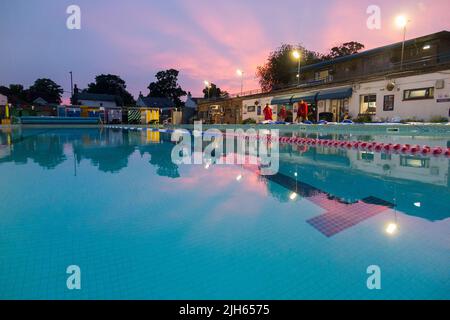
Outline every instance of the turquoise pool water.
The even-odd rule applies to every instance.
[[[254,166],[224,165],[174,165],[171,160],[173,145],[169,135],[145,130],[53,128],[0,130],[0,299],[15,299],[450,299],[450,217],[449,158],[393,155],[319,147],[280,146],[280,173],[262,177]],[[441,137],[358,136],[328,134],[325,138],[352,140],[359,139],[440,146],[449,146],[450,139]],[[81,290],[68,290],[66,267],[77,264],[81,270]],[[381,290],[369,290],[367,286],[367,267],[378,265],[381,271]],[[289,198],[294,191],[299,195],[294,199]],[[297,134],[294,130],[283,135]]]

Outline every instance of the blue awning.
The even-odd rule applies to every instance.
[[[346,88],[333,89],[322,91],[318,94],[317,100],[339,99],[343,99],[348,98],[352,96],[352,87],[344,87]]]
[[[291,102],[292,94],[288,95],[275,97],[271,100],[271,105],[277,105],[290,104]]]
[[[308,103],[315,103],[316,99],[318,93],[316,92],[314,93],[304,93],[296,94],[292,97],[291,102],[293,103],[302,101],[302,100]]]

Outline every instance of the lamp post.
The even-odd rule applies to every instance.
[[[238,70],[236,72],[239,77],[240,75],[241,81],[241,97],[243,94],[243,80],[244,72],[240,69],[236,69]]]
[[[72,71],[68,72],[70,73],[71,89],[71,95],[73,96],[74,93],[73,88],[73,75]]]
[[[396,18],[396,23],[398,27],[403,29],[403,37],[401,55],[400,70],[403,70],[404,58],[405,45],[406,37],[406,31],[407,31],[406,27],[409,21],[405,16],[401,15]]]
[[[300,76],[301,60],[301,54],[299,50],[294,50],[292,54],[294,58],[298,60],[298,68],[297,72],[298,71],[296,76],[297,76],[298,81],[298,85],[300,85]]]

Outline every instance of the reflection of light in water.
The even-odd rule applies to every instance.
[[[421,207],[421,203],[420,202],[416,202],[415,204],[414,202],[414,206],[421,208],[419,207]]]
[[[295,200],[297,198],[298,194],[295,192],[294,192],[288,197],[292,200]]]
[[[237,181],[240,181],[243,177],[240,173],[236,178]]]
[[[386,228],[385,230],[386,232],[387,233],[391,235],[395,234],[398,229],[398,225],[395,223],[389,223]]]
[[[294,176],[297,177],[298,175],[297,171],[296,173],[295,171]]]

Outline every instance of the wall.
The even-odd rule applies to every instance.
[[[264,117],[263,110],[265,108],[266,104],[270,105],[273,98],[274,97],[264,97],[258,98],[259,97],[251,99],[245,100],[242,103],[242,121],[246,120],[247,119],[252,119],[256,121],[257,123],[263,121],[264,121]],[[273,120],[277,120],[277,106],[275,105],[271,105],[273,114]],[[252,107],[253,105],[256,109],[253,111],[248,111],[248,107]],[[261,108],[261,114],[259,115],[257,114],[258,106],[262,107]]]
[[[188,97],[185,103],[185,107],[195,109],[197,108],[197,103],[189,97]]]
[[[84,106],[95,107],[117,107],[116,103],[111,101],[101,101],[83,100],[79,100],[80,105]]]
[[[221,116],[218,123],[227,124],[238,124],[242,122],[242,98],[234,98],[230,99],[219,100],[209,101],[203,101],[199,103],[197,108],[198,112],[198,118],[207,122],[208,112],[211,106],[219,106],[220,109],[223,110],[223,116]]]
[[[5,106],[8,102],[7,97],[1,94],[0,95],[0,106]]]
[[[394,79],[362,83],[355,86],[352,98],[350,100],[350,114],[354,117],[358,116],[360,108],[360,95],[369,94],[377,94],[375,119],[382,120],[390,120],[395,117],[399,117],[405,119],[429,120],[433,116],[449,117],[450,102],[436,102],[440,98],[450,98],[450,70],[443,71]],[[431,87],[435,87],[437,80],[445,80],[444,89],[435,89],[434,98],[430,99],[403,101],[404,90]],[[384,95],[394,95],[394,111],[383,111]],[[387,91],[386,86],[390,80],[395,80],[396,86],[393,91]]]

